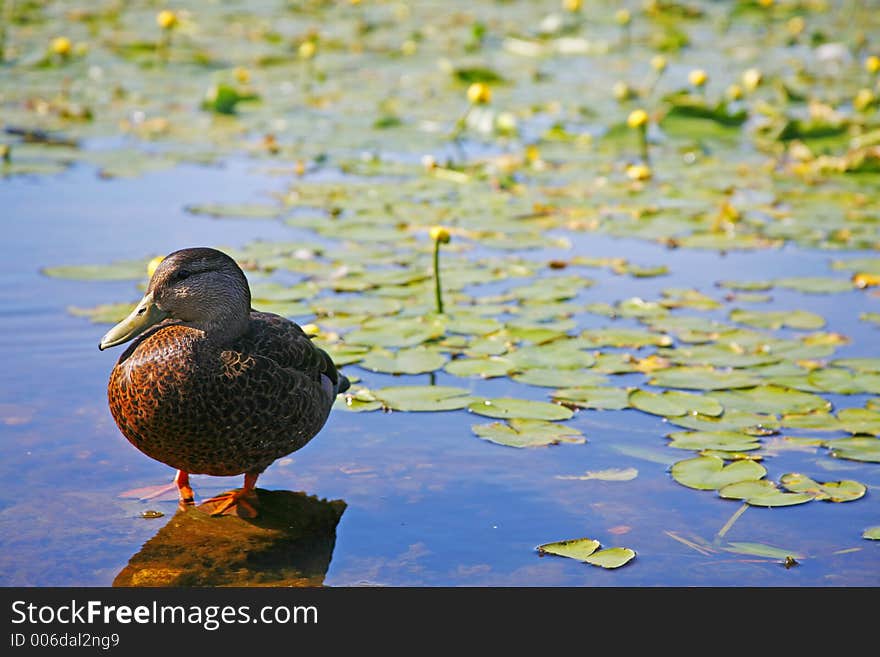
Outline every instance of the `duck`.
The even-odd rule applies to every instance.
[[[275,461],[304,447],[324,427],[337,396],[349,388],[349,379],[339,371],[328,353],[317,346],[296,322],[284,317],[252,308],[249,284],[243,271],[233,258],[218,249],[200,247],[180,249],[162,258],[151,275],[145,294],[127,317],[108,331],[99,342],[100,351],[131,342],[111,370],[107,389],[109,409],[120,432],[138,451],[177,470],[171,490],[176,487],[181,507],[195,504],[189,477],[193,474],[220,476],[244,475],[243,487],[212,497],[198,506],[212,515],[236,515],[250,519],[258,515],[257,479]]]

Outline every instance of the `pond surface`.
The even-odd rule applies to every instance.
[[[796,471],[861,481],[870,488],[866,498],[847,504],[817,503],[785,508],[748,508],[725,535],[725,542],[761,543],[803,556],[798,567],[785,569],[777,559],[697,550],[672,537],[710,543],[742,504],[681,486],[670,477],[667,466],[684,456],[664,445],[671,428],[662,418],[631,410],[578,412],[570,422],[588,441],[526,450],[499,446],[471,435],[476,416],[464,410],[433,414],[334,411],[326,427],[306,448],[270,467],[259,480],[264,489],[298,491],[345,503],[325,581],[327,585],[721,586],[878,585],[877,546],[859,537],[863,528],[877,523],[878,470],[875,464],[832,459],[817,447],[779,453],[770,472]],[[39,271],[48,262],[86,263],[136,257],[202,243],[237,245],[255,239],[290,240],[289,228],[272,221],[220,221],[183,214],[183,203],[257,199],[274,189],[271,181],[254,174],[245,161],[214,168],[185,167],[129,181],[101,181],[85,166],[51,178],[6,180],[0,187],[0,202],[8,218],[2,270],[3,427],[2,580],[6,586],[107,585],[175,511],[175,501],[143,502],[118,497],[125,490],[168,482],[174,472],[136,452],[116,429],[106,405],[106,380],[118,354],[96,350],[105,327],[68,314],[67,309],[138,296],[130,282],[87,283],[46,278]],[[711,293],[716,280],[826,273],[828,253],[786,248],[768,255],[676,252],[672,273],[660,279],[632,279],[600,274],[590,296],[613,299],[636,295],[653,298],[661,287],[694,287]],[[864,354],[864,345],[876,345],[876,328],[855,318],[866,309],[866,297],[858,291],[826,297],[774,292],[779,306],[811,309],[829,318],[828,329],[850,335],[856,348],[842,347],[839,357]],[[637,559],[623,569],[608,571],[561,558],[537,556],[536,545],[582,535],[636,550]],[[618,256],[651,263],[669,258],[665,249],[641,241],[584,235],[567,255]],[[478,394],[545,399],[545,390],[505,380],[464,380]],[[639,474],[629,481],[573,480],[559,478],[610,468],[635,468]],[[238,478],[194,477],[194,486],[203,497],[241,484]],[[428,375],[397,377],[358,371],[376,388],[388,382],[428,383]],[[861,406],[865,396],[830,396],[843,407]],[[439,372],[434,379],[438,385],[462,385],[462,379]],[[164,519],[139,518],[145,509],[162,510]]]
[[[0,586],[88,586],[177,583],[360,586],[877,586],[880,582],[880,339],[880,65],[879,14],[862,2],[649,3],[622,15],[614,2],[289,3],[268,1],[181,7],[171,29],[157,26],[154,3],[95,2],[85,11],[60,3],[13,3],[0,46],[0,104],[4,131],[0,140],[0,348],[5,357],[0,379]],[[140,298],[149,259],[191,246],[222,247],[246,267],[256,306],[308,325],[354,383],[316,439],[260,475],[266,517],[255,524],[177,512],[176,499],[140,500],[128,492],[171,482],[173,470],[142,455],[123,438],[107,409],[106,380],[122,350],[98,351],[98,339]],[[627,564],[609,569],[552,554],[552,543],[583,538],[635,552]],[[453,386],[453,410],[402,411],[389,386],[425,396],[429,386]],[[438,225],[452,234],[439,255],[445,314],[435,312],[431,229]],[[192,485],[201,500],[241,484],[241,479],[194,476]],[[705,469],[753,471],[763,490],[733,493],[748,477],[718,483]],[[484,415],[506,403],[514,405],[505,419]]]

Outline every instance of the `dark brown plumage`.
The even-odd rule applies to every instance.
[[[186,249],[167,256],[153,274],[145,296],[132,314],[104,337],[101,349],[137,337],[134,343],[123,353],[110,376],[108,394],[110,410],[121,432],[141,452],[178,470],[177,482],[183,500],[193,497],[187,481],[190,473],[220,476],[246,474],[245,489],[213,499],[216,513],[249,506],[242,498],[249,495],[258,475],[275,460],[303,447],[322,429],[338,392],[348,389],[348,382],[324,351],[316,347],[297,324],[282,317],[250,309],[250,294],[244,274],[231,258],[214,249]]]

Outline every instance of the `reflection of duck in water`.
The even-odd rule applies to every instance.
[[[337,525],[346,507],[342,500],[326,501],[300,493],[258,489],[260,515],[258,519],[212,518],[190,506],[180,509],[164,527],[135,554],[114,580],[113,586],[322,586],[335,544]]]
[[[179,470],[175,479],[182,503],[192,503],[193,495],[188,476],[192,473],[225,476],[245,473],[244,487],[210,499],[202,505],[213,514],[234,513],[250,517],[256,516],[254,488],[259,474],[275,460],[303,447],[323,427],[337,394],[350,385],[325,352],[315,346],[297,324],[274,314],[253,311],[247,279],[232,258],[214,249],[194,248],[177,251],[164,258],[151,277],[146,294],[128,317],[110,330],[100,341],[101,350],[138,338],[122,355],[111,373],[108,389],[110,410],[123,435],[142,452]]]

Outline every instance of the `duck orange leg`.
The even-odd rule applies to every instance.
[[[224,515],[236,515],[246,518],[253,518],[257,516],[257,511],[255,507],[256,499],[255,484],[260,473],[245,473],[243,488],[230,491],[207,500],[198,506],[213,516]]]
[[[166,495],[176,490],[181,508],[194,504],[194,493],[190,486],[188,473],[181,470],[178,470],[172,483],[165,485],[153,486],[129,490],[120,494],[120,497],[134,497],[144,501],[161,499]]]

